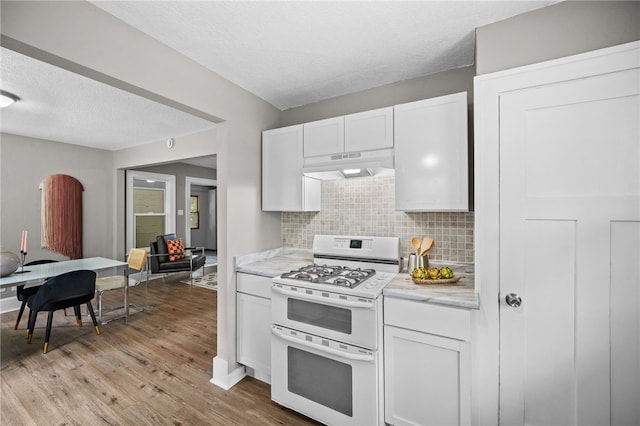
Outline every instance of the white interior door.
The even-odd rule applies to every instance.
[[[640,424],[640,165],[640,74],[637,69],[525,89],[500,96],[500,423],[506,425],[607,425]],[[508,293],[518,294],[522,301],[519,307],[510,307],[504,299]]]

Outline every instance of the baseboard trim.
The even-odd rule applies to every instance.
[[[0,314],[1,314],[17,310],[20,308],[21,304],[14,295],[13,297],[9,297],[0,299]]]
[[[224,389],[224,390],[228,390],[236,384],[246,376],[246,371],[245,367],[241,365],[237,368],[229,372],[228,367],[228,362],[225,360],[218,357],[213,358],[213,376],[210,382],[215,385]]]

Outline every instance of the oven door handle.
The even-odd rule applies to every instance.
[[[361,361],[374,362],[374,355],[356,354],[351,353],[338,350],[332,348],[310,343],[306,341],[294,338],[272,328],[272,333],[276,336],[280,338],[289,342],[297,344],[301,346],[307,347],[314,350],[334,355],[343,358],[352,360]]]
[[[337,306],[354,308],[373,309],[374,306],[372,302],[363,302],[346,300],[334,299],[326,297],[311,295],[299,292],[292,292],[288,291],[276,286],[272,286],[272,291],[288,296],[294,297],[298,299],[306,300],[315,301],[325,304],[329,304]]]

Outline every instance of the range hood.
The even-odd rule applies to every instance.
[[[355,152],[335,154],[324,156],[317,156],[304,158],[302,171],[305,176],[323,180],[336,179],[341,179],[350,177],[373,176],[394,176],[394,153],[393,149],[381,149],[383,150]]]

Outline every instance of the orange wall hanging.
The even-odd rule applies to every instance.
[[[83,227],[82,214],[82,198],[83,186],[78,180],[71,176],[59,174],[49,176],[42,181],[40,185],[42,201],[41,206],[41,246],[69,257],[71,259],[78,259],[83,257],[82,250],[82,231]]]

